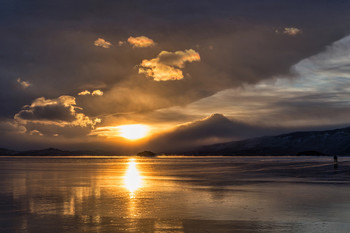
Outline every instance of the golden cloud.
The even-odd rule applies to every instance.
[[[31,84],[27,81],[21,80],[21,78],[19,78],[17,79],[17,83],[18,83],[24,88],[26,88],[30,86]]]
[[[111,43],[107,41],[102,38],[98,38],[98,39],[94,41],[94,45],[99,47],[108,48],[112,45]]]
[[[49,125],[66,126],[81,126],[79,127],[93,126],[97,123],[101,122],[101,119],[98,118],[92,119],[82,113],[77,112],[76,110],[82,110],[82,108],[76,106],[76,102],[74,96],[68,96],[64,95],[54,99],[46,99],[43,97],[38,98],[33,101],[31,105],[27,105],[23,107],[21,111],[16,114],[14,118],[18,122],[24,125],[28,123],[36,123]]]
[[[151,39],[147,37],[143,36],[135,37],[133,37],[132,36],[127,39],[128,43],[132,45],[132,46],[137,48],[150,47],[155,45],[155,42]]]
[[[91,94],[90,91],[86,90],[83,91],[78,93],[78,95],[90,95]]]
[[[131,140],[135,140],[143,138],[148,137],[150,132],[150,128],[148,125],[140,124],[127,124],[125,125],[112,126],[96,127],[98,128],[92,130],[89,135],[92,136],[96,136],[110,138],[115,138],[120,137]]]
[[[99,90],[95,90],[90,92],[89,90],[85,90],[83,91],[78,93],[78,95],[88,95],[97,96],[101,96],[105,93],[103,91]]]
[[[102,96],[104,94],[103,91],[99,90],[94,90],[91,94],[92,96],[96,96],[94,95],[98,96]]]
[[[147,76],[152,78],[157,81],[180,80],[184,78],[181,68],[184,68],[185,63],[187,62],[200,61],[200,57],[199,53],[192,49],[188,49],[190,50],[172,52],[162,51],[156,58],[149,60],[146,59],[141,62],[139,69],[139,73]]]

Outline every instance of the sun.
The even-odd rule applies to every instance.
[[[135,140],[140,139],[148,135],[149,131],[149,127],[145,125],[139,124],[132,124],[128,125],[122,125],[117,127],[119,136],[131,140]]]

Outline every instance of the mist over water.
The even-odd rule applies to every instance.
[[[0,232],[157,232],[350,232],[350,205],[348,198],[350,194],[350,158],[339,158],[339,167],[334,170],[332,158],[326,157],[162,157],[155,158],[127,157],[39,157],[22,158],[1,157],[0,162]]]

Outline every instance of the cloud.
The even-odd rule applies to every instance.
[[[107,4],[78,0],[77,4],[67,7],[66,1],[55,1],[55,8],[44,3],[34,6],[30,4],[22,4],[23,12],[30,12],[30,16],[16,10],[16,4],[7,5],[0,9],[4,14],[3,23],[9,26],[2,29],[5,36],[1,38],[0,68],[0,119],[10,119],[26,104],[38,97],[44,96],[51,99],[66,94],[76,96],[77,105],[84,108],[83,113],[88,116],[103,115],[104,125],[107,115],[133,120],[135,113],[146,122],[155,120],[145,116],[156,110],[176,106],[187,106],[194,102],[229,88],[235,88],[223,96],[222,92],[215,97],[223,101],[201,101],[202,105],[192,104],[198,107],[194,113],[191,108],[184,112],[178,109],[174,112],[185,116],[170,114],[163,115],[163,124],[173,125],[202,118],[218,111],[231,119],[241,120],[264,117],[267,123],[284,123],[286,118],[269,118],[267,112],[275,111],[267,101],[281,100],[286,98],[286,92],[269,96],[269,89],[262,97],[255,89],[256,96],[244,95],[243,89],[240,97],[232,98],[237,92],[237,88],[247,84],[254,85],[260,82],[289,72],[291,65],[318,52],[337,39],[349,32],[346,22],[350,22],[349,5],[348,1],[338,1],[330,7],[327,1],[320,1],[317,8],[312,1],[262,1],[254,0],[254,4],[247,1],[226,1],[227,4],[209,4],[205,1],[160,1],[156,4],[148,4],[144,1],[137,5],[122,1],[112,1]],[[174,52],[189,48],[196,50],[201,55],[201,63],[186,65],[182,72],[185,79],[179,82],[156,82],[149,78],[139,78],[133,68],[144,59],[156,58],[159,52],[165,50]],[[130,53],[131,45],[127,42],[121,47],[117,46],[122,37],[125,42],[130,35],[145,35],[159,42],[159,51],[152,49],[138,49],[137,53]],[[97,37],[104,38],[114,44],[108,49],[90,49]],[[72,88],[79,91],[100,89],[105,92],[103,97],[78,96]],[[302,29],[304,33],[293,36],[281,34],[284,28],[293,26]],[[16,81],[19,76],[33,84],[24,91]],[[147,28],[140,26],[140,20],[130,20],[130,15],[139,15]],[[300,116],[305,110],[293,115],[288,113],[290,119],[303,121]],[[333,109],[323,108],[334,115],[329,117],[329,121],[337,122]],[[281,33],[277,37],[272,29],[279,26]],[[281,104],[281,112],[285,112],[287,105]],[[116,44],[118,52],[110,51]],[[324,116],[324,114],[318,114],[314,120]],[[315,81],[312,85],[319,85],[320,81]],[[54,41],[62,41],[65,43],[51,43]],[[337,96],[336,92],[328,103]],[[105,86],[93,86],[101,83]],[[210,44],[215,49],[209,50]],[[194,15],[193,8],[198,9]],[[219,107],[226,103],[225,107]]]
[[[18,124],[16,121],[12,120],[4,120],[6,121],[1,120],[0,123],[0,132],[2,132],[2,134],[14,134],[23,133],[27,130],[23,126]]]
[[[40,131],[36,130],[31,130],[29,133],[29,135],[34,135],[43,136],[43,135]]]
[[[99,90],[95,90],[90,92],[89,90],[85,90],[77,94],[80,95],[88,95],[97,96],[101,96],[105,93],[103,91]]]
[[[101,38],[98,38],[98,39],[94,41],[94,45],[100,47],[106,48],[110,48],[111,45],[113,45],[109,42]]]
[[[2,50],[7,53],[1,53],[0,86],[3,87],[0,93],[1,117],[12,117],[22,106],[26,104],[30,95],[31,99],[42,96],[56,97],[65,94],[74,95],[78,94],[68,91],[74,86],[80,91],[85,90],[102,89],[105,93],[103,98],[95,98],[91,104],[92,98],[79,98],[79,103],[87,115],[97,115],[101,112],[112,114],[121,109],[130,112],[148,110],[151,105],[154,110],[160,108],[187,104],[213,94],[224,89],[240,86],[244,83],[256,83],[264,79],[270,79],[272,75],[288,72],[291,65],[310,55],[327,44],[335,33],[328,30],[321,30],[327,36],[322,36],[316,31],[316,27],[308,28],[300,22],[294,23],[311,32],[301,37],[297,36],[292,38],[288,36],[277,36],[270,30],[276,23],[263,24],[259,21],[250,25],[244,23],[236,25],[234,21],[220,20],[207,22],[202,21],[197,24],[189,24],[183,25],[178,22],[168,30],[160,30],[164,22],[147,30],[148,35],[157,35],[157,40],[162,41],[160,50],[148,49],[141,49],[135,53],[131,53],[129,42],[126,46],[115,48],[119,52],[112,52],[108,49],[91,49],[93,42],[97,39],[94,27],[87,21],[87,28],[81,31],[71,27],[63,28],[53,22],[53,26],[46,28],[47,34],[43,35],[39,43],[36,36],[42,32],[37,28],[29,29],[25,25],[15,24],[11,26],[19,29],[6,31],[12,39],[2,40]],[[163,50],[175,52],[187,48],[192,48],[200,54],[202,63],[186,65],[183,71],[184,81],[162,83],[149,81],[154,79],[136,77],[138,69],[134,64],[140,64],[142,60],[154,58]],[[8,88],[15,79],[9,75],[15,73],[35,84],[41,83],[31,93],[15,88]],[[105,29],[99,28],[106,36],[99,36],[113,42],[113,47],[122,38],[130,34],[130,31],[116,30],[104,23]],[[116,103],[117,99],[125,99],[131,95],[135,97],[140,90],[146,95],[156,96],[151,104],[145,101],[141,105],[135,101]],[[107,94],[115,87],[130,88],[123,96]],[[107,97],[111,98],[108,105],[97,103]],[[145,35],[144,30],[138,31],[136,29],[131,31],[137,35]],[[279,19],[278,24],[285,25],[289,24]],[[65,43],[52,43],[53,40],[65,41]],[[31,48],[30,53],[23,53],[27,48]],[[208,45],[213,45],[215,49],[209,50]],[[227,32],[226,28],[235,28]],[[105,86],[93,86],[100,83]],[[200,45],[198,50],[194,45]],[[27,34],[21,36],[22,31]],[[30,63],[27,56],[31,56]]]
[[[283,29],[282,33],[287,35],[294,36],[295,36],[302,33],[302,30],[298,28],[294,27],[287,27]]]
[[[90,94],[93,96],[102,96],[104,94],[103,91],[99,90],[95,90]]]
[[[275,76],[275,80],[268,80],[252,85],[245,85],[240,88],[227,89],[219,92],[211,96],[192,103],[185,106],[178,106],[166,109],[162,109],[161,113],[170,119],[169,115],[182,114],[189,117],[194,116],[199,117],[203,117],[209,113],[218,112],[242,122],[252,124],[264,125],[269,127],[280,126],[295,130],[302,130],[312,127],[317,128],[332,127],[336,127],[349,124],[350,104],[349,106],[350,90],[350,61],[349,57],[350,51],[350,35],[337,41],[326,47],[324,51],[302,60],[292,67],[294,78],[290,79],[280,76]],[[184,119],[184,116],[174,116],[179,119]]]
[[[27,105],[23,107],[21,111],[16,114],[14,118],[18,122],[26,126],[29,123],[35,123],[47,125],[66,126],[78,126],[82,127],[93,126],[101,121],[99,118],[93,119],[90,118],[84,114],[76,111],[82,109],[76,105],[75,97],[63,95],[55,99],[46,99],[43,97],[38,98],[33,101],[31,105]]]
[[[188,49],[190,50],[172,52],[162,51],[156,58],[149,60],[143,60],[139,68],[139,73],[144,74],[149,77],[152,77],[156,81],[180,80],[184,78],[181,68],[184,68],[185,63],[187,62],[200,61],[200,57],[199,53],[192,49]]]
[[[349,84],[350,74],[349,75],[350,67],[350,55],[349,57],[350,49],[350,34],[326,47],[324,51],[310,57],[304,59],[299,62],[293,67],[293,71],[298,73],[300,76],[311,77],[318,81],[312,84],[318,86],[321,84],[336,84],[337,81],[339,85],[338,88],[349,88]],[[343,83],[339,82],[342,80],[346,82]]]
[[[21,78],[18,78],[17,80],[17,84],[18,83],[24,88],[28,88],[31,84],[27,81],[21,80]]]
[[[133,37],[132,36],[128,38],[127,42],[133,46],[133,47],[138,48],[151,47],[155,45],[155,42],[151,39],[147,37],[143,36],[135,37]]]
[[[91,94],[90,91],[86,90],[79,92],[78,95],[90,95]]]

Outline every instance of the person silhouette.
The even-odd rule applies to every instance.
[[[334,164],[333,162],[334,166],[334,169],[337,169],[338,167],[338,159],[337,155],[334,155],[333,160],[334,158]]]

